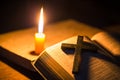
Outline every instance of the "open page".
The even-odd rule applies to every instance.
[[[120,56],[120,42],[119,42],[116,40],[111,36],[107,33],[105,32],[100,32],[98,33],[92,37],[92,41],[93,40],[99,43],[100,44],[106,49],[110,52],[115,56]]]
[[[114,64],[106,60],[94,57],[92,57],[91,59],[90,57],[89,68],[89,72],[91,72],[87,75],[89,75],[89,79],[92,80],[119,80],[120,78],[119,79],[120,73],[120,68]]]

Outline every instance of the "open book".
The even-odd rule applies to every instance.
[[[82,52],[81,57],[81,62],[80,66],[79,73],[75,74],[72,74],[72,71],[74,59],[74,53],[72,54],[68,54],[64,52],[61,48],[61,44],[64,43],[76,44],[77,38],[77,36],[72,37],[59,43],[45,49],[39,56],[36,60],[32,62],[32,64],[36,70],[41,74],[44,79],[51,80],[119,80],[120,78],[120,68],[116,63],[113,62],[118,60],[115,59],[116,55],[118,58],[120,55],[120,43],[108,34],[109,33],[104,32],[100,32],[96,34],[89,40],[85,39],[82,39],[86,42],[92,43],[98,47],[101,51],[92,51],[86,50]]]

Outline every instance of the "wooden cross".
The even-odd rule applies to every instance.
[[[81,61],[81,53],[82,49],[90,50],[95,51],[97,51],[97,47],[93,44],[86,42],[83,41],[83,36],[78,36],[77,43],[78,44],[74,44],[62,43],[62,47],[61,45],[62,50],[66,52],[66,50],[73,49],[74,49],[74,55],[75,53],[73,66],[72,73],[74,74],[78,73]]]

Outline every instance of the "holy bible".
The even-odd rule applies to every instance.
[[[37,59],[32,62],[33,67],[34,67],[45,80],[119,80],[120,73],[120,69],[119,62],[116,58],[120,57],[120,42],[119,42],[114,38],[107,33],[105,32],[100,32],[96,34],[89,40],[90,39],[83,39],[84,42],[86,42],[90,43],[94,45],[99,49],[97,50],[89,50],[85,49],[82,53],[80,59],[81,57],[81,62],[79,67],[80,67],[79,71],[77,74],[73,74],[72,72],[74,59],[75,55],[74,52],[71,54],[65,53],[61,48],[62,44],[65,43],[74,44],[75,46],[77,40],[77,36],[72,37],[66,40],[59,42],[59,43],[47,48],[41,53]],[[88,44],[88,48],[90,47]],[[75,48],[74,45],[73,48]]]

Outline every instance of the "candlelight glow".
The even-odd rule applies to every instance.
[[[44,24],[43,15],[44,17],[43,12],[43,8],[41,8],[40,16],[38,26],[38,31],[39,32],[35,33],[35,52],[36,54],[40,54],[44,49],[45,38],[45,34],[43,32],[43,22]]]
[[[43,28],[44,24],[43,25],[44,21],[43,12],[43,6],[41,9],[39,21],[38,28],[38,33],[42,33],[43,32]]]

